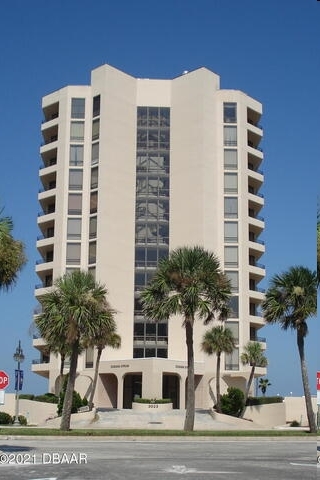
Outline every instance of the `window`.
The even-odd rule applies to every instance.
[[[227,193],[238,193],[238,178],[237,173],[225,173],[224,176],[224,192]]]
[[[73,215],[80,215],[82,211],[82,195],[80,194],[69,194],[68,201],[68,214]]]
[[[89,245],[88,262],[90,264],[96,263],[96,242],[90,242]]]
[[[227,267],[231,267],[233,268],[238,267],[238,247],[231,246],[227,246],[225,247],[224,248],[224,265]]]
[[[225,149],[224,152],[224,168],[228,170],[235,169],[239,168],[238,167],[237,154],[237,150],[235,149]]]
[[[226,218],[237,218],[238,216],[238,199],[235,197],[225,197],[224,200],[224,214]]]
[[[94,266],[95,267],[90,267],[88,268],[88,272],[91,274],[94,279],[96,279],[96,267]]]
[[[83,181],[83,174],[82,170],[70,170],[69,173],[69,190],[80,190],[82,189]]]
[[[97,236],[97,217],[95,216],[93,217],[91,217],[89,221],[89,238],[96,238]]]
[[[93,117],[99,116],[100,114],[100,95],[98,95],[93,98]]]
[[[85,362],[85,368],[93,368],[94,360],[94,349],[93,347],[89,347],[86,349]]]
[[[85,116],[85,99],[83,98],[72,98],[71,109],[71,117],[74,118],[84,118]]]
[[[80,264],[81,254],[81,244],[79,243],[67,243],[66,263],[76,265]]]
[[[234,338],[237,344],[239,341],[239,323],[235,321],[228,321],[225,323],[225,327],[230,329],[232,332]]]
[[[236,146],[237,144],[237,127],[229,126],[225,126],[224,129],[224,145],[229,146]]]
[[[224,222],[224,241],[227,243],[237,243],[238,241],[238,223],[236,222]]]
[[[91,164],[95,164],[98,163],[99,159],[99,143],[95,143],[93,144],[92,145],[91,163]]]
[[[229,318],[239,318],[239,297],[237,296],[231,296],[229,300],[229,310],[230,308]]]
[[[97,119],[92,122],[92,140],[95,140],[99,138],[99,131],[100,121],[101,120]]]
[[[72,240],[75,239],[80,239],[81,237],[81,219],[75,218],[69,218],[67,224],[67,238]]]
[[[70,155],[69,164],[72,166],[82,166],[83,164],[83,151],[84,153],[83,146],[81,145],[71,145],[70,148]]]
[[[71,122],[70,131],[70,140],[73,141],[83,141],[84,139],[84,122]]]
[[[97,211],[98,193],[96,192],[92,192],[90,196],[90,213],[96,213]]]
[[[237,348],[235,348],[231,354],[225,354],[225,370],[239,370],[239,349]]]
[[[98,186],[98,167],[94,168],[92,168],[91,173],[91,189],[96,189]]]
[[[236,123],[237,121],[237,104],[235,103],[224,103],[224,123]]]
[[[239,288],[239,279],[238,272],[236,271],[225,271],[225,273],[229,279],[231,283],[231,291],[234,292],[238,292]]]

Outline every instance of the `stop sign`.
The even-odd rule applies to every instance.
[[[6,389],[8,387],[9,383],[9,377],[6,372],[2,371],[0,371],[0,390]]]

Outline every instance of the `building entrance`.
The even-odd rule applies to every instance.
[[[180,388],[180,378],[178,375],[174,374],[163,374],[162,387],[162,397],[165,398],[170,398],[173,404],[173,409],[179,409],[180,407],[180,400],[179,396]]]
[[[141,397],[142,391],[142,373],[137,373],[133,374],[126,374],[124,378],[123,393],[123,409],[131,409],[133,400],[134,400],[135,396]]]

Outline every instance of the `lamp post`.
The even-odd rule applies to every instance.
[[[18,346],[16,349],[16,351],[13,356],[14,361],[17,362],[17,368],[15,382],[16,380],[15,399],[15,414],[14,425],[20,425],[19,418],[19,400],[20,378],[21,373],[20,369],[20,365],[24,360],[23,349],[22,351],[21,345],[21,341],[19,340]]]

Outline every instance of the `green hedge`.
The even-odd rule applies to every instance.
[[[247,406],[262,405],[267,404],[278,403],[282,403],[284,399],[283,397],[279,396],[271,396],[269,397],[249,397],[247,401]]]
[[[171,399],[166,398],[164,399],[151,399],[141,398],[137,398],[133,401],[137,403],[152,404],[162,404],[171,403]]]

